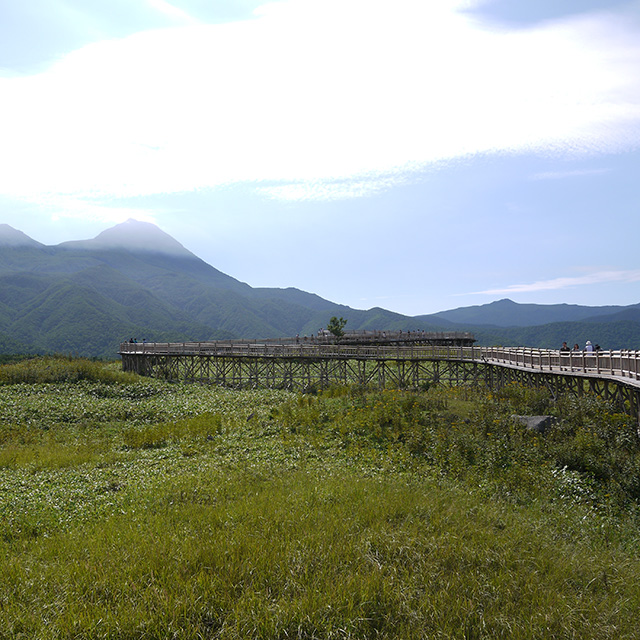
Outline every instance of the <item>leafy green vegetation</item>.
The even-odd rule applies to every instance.
[[[25,361],[0,368],[0,638],[533,638],[636,638],[640,570],[639,515],[640,448],[636,424],[595,397],[551,399],[545,392],[512,385],[497,393],[461,388],[415,392],[339,387],[314,396],[267,390],[239,391],[195,385],[180,385],[123,375],[116,365],[61,358]],[[545,412],[558,420],[544,435],[525,429],[512,415]]]
[[[43,356],[39,357],[19,357],[16,362],[0,367],[0,384],[71,382],[87,381],[109,383],[131,383],[138,380],[133,374],[122,372],[113,365],[108,367],[99,362],[80,358],[53,356]]]
[[[330,333],[334,336],[339,338],[344,335],[344,328],[348,321],[342,317],[339,318],[335,316],[332,316],[327,324],[327,328]]]

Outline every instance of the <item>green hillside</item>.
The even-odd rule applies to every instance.
[[[84,356],[114,357],[121,342],[133,337],[150,341],[192,341],[241,338],[272,338],[315,334],[333,315],[347,319],[349,330],[447,330],[472,331],[481,345],[497,344],[557,348],[563,341],[583,343],[588,339],[607,348],[640,348],[640,304],[629,307],[578,307],[574,305],[519,305],[509,300],[412,318],[380,308],[359,311],[294,288],[253,288],[208,265],[154,225],[130,221],[107,230],[92,240],[44,246],[5,225],[0,225],[0,353],[68,353]]]
[[[30,244],[23,246],[0,246],[0,353],[70,353],[86,356],[114,357],[120,343],[132,337],[154,341],[208,340],[226,338],[261,338],[311,334],[326,323],[331,315],[350,313],[350,328],[362,326],[381,328],[393,320],[400,326],[406,318],[377,309],[374,313],[353,310],[296,289],[254,289],[220,272],[182,248],[173,249],[170,239],[163,242],[170,250],[164,253],[142,248],[108,246],[96,240],[94,245],[91,241],[48,247]]]

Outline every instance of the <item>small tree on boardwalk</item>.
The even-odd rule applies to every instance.
[[[327,328],[329,332],[333,335],[338,338],[342,337],[344,334],[344,327],[348,321],[341,317],[339,319],[333,315],[329,321]]]

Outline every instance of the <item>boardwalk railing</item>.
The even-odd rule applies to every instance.
[[[624,378],[639,381],[640,377],[640,351],[634,350],[601,351],[595,352],[544,350],[539,349],[486,347],[488,348],[474,348],[481,350],[482,354],[481,358],[487,361],[524,369],[529,369],[552,372],[580,373],[602,377]]]
[[[627,383],[640,382],[640,350],[624,350],[592,352],[547,350],[543,349],[504,347],[429,346],[420,344],[402,345],[355,345],[311,343],[288,341],[276,342],[218,341],[211,342],[153,343],[123,343],[120,348],[121,355],[188,356],[271,358],[393,360],[413,361],[420,360],[455,360],[499,365],[524,370],[584,375],[594,377],[623,379]]]
[[[621,410],[640,420],[640,350],[624,350],[589,352],[507,347],[486,347],[398,342],[391,344],[345,344],[288,340],[284,341],[232,341],[165,343],[122,343],[120,351],[124,370],[148,376],[213,384],[234,388],[254,388],[263,387],[310,391],[338,384],[356,384],[366,386],[424,389],[432,385],[461,386],[486,386],[497,389],[513,383],[547,388],[554,394],[570,393],[580,395],[587,391],[614,403]]]

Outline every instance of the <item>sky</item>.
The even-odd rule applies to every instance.
[[[640,304],[640,0],[92,0],[0,0],[0,220],[47,245],[95,237],[103,230],[132,218],[154,223],[210,265],[254,287],[295,287],[358,309],[380,307],[412,316],[509,298],[520,303],[608,305]]]

